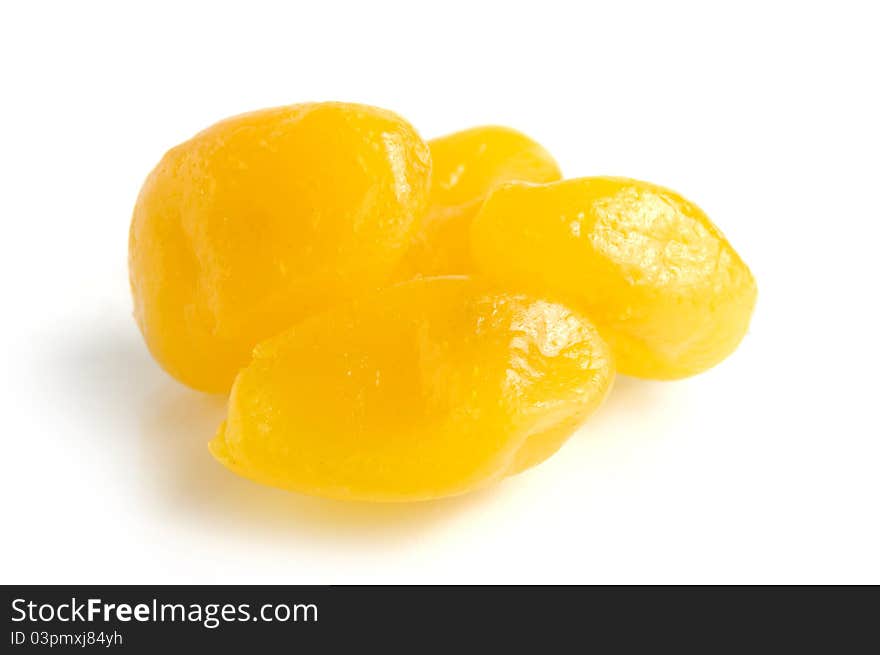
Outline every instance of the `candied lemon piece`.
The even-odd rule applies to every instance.
[[[516,130],[498,126],[483,126],[458,132],[429,141],[433,167],[429,207],[408,251],[394,276],[395,281],[414,277],[472,273],[473,269],[469,251],[469,236],[470,222],[491,189],[507,181],[549,182],[561,179],[560,170],[552,156],[538,143]]]
[[[395,285],[314,316],[256,347],[253,362],[239,373],[231,393],[227,420],[210,446],[213,455],[233,471],[258,482],[308,494],[345,499],[379,501],[421,500],[464,493],[537,463],[552,454],[603,399],[614,377],[610,352],[593,325],[565,306],[525,295],[497,291],[467,277],[435,277]]]
[[[344,103],[310,103],[263,110],[223,120],[169,151],[148,177],[137,200],[130,231],[129,252],[130,279],[137,322],[153,355],[170,374],[194,388],[216,392],[226,392],[239,368],[248,362],[253,345],[313,312],[386,282],[399,262],[426,205],[430,176],[430,151],[412,127],[400,117],[383,109]]]
[[[620,373],[646,378],[673,379],[695,374],[714,366],[734,350],[746,332],[756,299],[756,283],[744,262],[702,210],[673,191],[652,184],[624,178],[595,177],[542,185],[507,184],[492,193],[472,223],[472,250],[477,267],[489,277],[565,301],[583,312],[595,322],[612,349]]]

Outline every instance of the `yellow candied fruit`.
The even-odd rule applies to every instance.
[[[427,203],[430,174],[429,148],[406,121],[389,111],[362,105],[339,103],[310,103],[262,110],[223,120],[168,152],[146,180],[137,201],[130,229],[129,265],[136,320],[153,355],[170,374],[194,388],[214,392],[226,392],[240,367],[248,363],[253,345],[316,311],[385,283],[401,259]]]
[[[755,281],[745,263],[702,210],[675,192],[652,184],[624,178],[594,177],[541,185],[510,183],[493,191],[472,223],[471,245],[477,268],[491,279],[570,303],[594,321],[613,350],[619,373],[645,378],[674,379],[700,373],[721,361],[737,347],[748,327],[757,294]]]
[[[516,130],[499,126],[483,126],[461,131],[429,141],[433,167],[429,207],[408,251],[394,276],[394,280],[406,280],[414,277],[472,273],[473,269],[469,252],[469,232],[471,220],[492,188],[507,181],[549,182],[561,179],[561,173],[554,159],[540,144]]]
[[[374,501],[421,500],[464,493],[536,464],[552,454],[603,400],[615,376],[609,350],[591,323],[565,306],[527,295],[499,291],[469,277],[423,278],[387,288],[312,317],[256,347],[252,363],[240,372],[232,389],[227,420],[210,446],[216,458],[236,473],[265,484],[299,492],[342,499]]]

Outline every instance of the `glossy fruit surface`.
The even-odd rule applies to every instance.
[[[561,179],[560,170],[552,156],[538,143],[516,130],[498,126],[484,126],[461,131],[429,141],[433,167],[429,207],[411,246],[394,277],[396,281],[415,277],[472,273],[473,267],[469,251],[469,237],[470,223],[485,198],[494,187],[509,181],[548,182]]]
[[[234,472],[265,484],[309,494],[344,499],[379,501],[422,500],[467,492],[533,465],[552,454],[599,404],[613,381],[613,366],[607,346],[587,320],[564,306],[528,296],[497,291],[467,277],[424,278],[394,286],[314,316],[256,347],[253,362],[239,373],[231,393],[227,420],[210,446],[215,457]]]
[[[544,185],[506,184],[492,193],[472,223],[473,258],[481,272],[496,281],[568,302],[595,322],[612,349],[619,372],[644,378],[673,379],[700,373],[719,362],[734,350],[747,330],[756,298],[756,284],[747,266],[702,210],[673,191],[648,183],[622,178],[601,177],[576,179]]]
[[[239,368],[248,362],[253,345],[309,314],[386,282],[405,250],[426,204],[430,177],[429,149],[407,122],[391,112],[367,106],[341,103],[312,103],[262,110],[223,120],[169,151],[146,180],[137,201],[130,230],[129,269],[137,322],[153,355],[168,372],[191,387],[214,392],[226,392]]]

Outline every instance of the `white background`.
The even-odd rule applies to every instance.
[[[871,3],[673,2],[360,3],[6,2],[0,12],[0,153],[2,424],[0,579],[3,583],[712,582],[880,582],[877,271],[880,212],[880,41]],[[139,185],[166,149],[221,117],[264,106],[323,99],[360,101],[393,109],[410,119],[426,138],[482,123],[507,124],[531,134],[555,154],[567,175],[611,174],[642,178],[676,188],[706,209],[751,266],[759,284],[759,303],[749,335],[730,360],[708,373],[679,383],[651,383],[621,378],[604,408],[549,462],[483,493],[452,500],[404,506],[353,505],[295,496],[238,479],[215,462],[205,448],[224,412],[222,401],[188,390],[167,377],[150,359],[132,319],[126,271],[128,221]]]

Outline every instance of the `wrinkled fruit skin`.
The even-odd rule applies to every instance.
[[[498,126],[484,126],[461,131],[429,141],[433,167],[429,207],[410,248],[394,276],[394,280],[406,280],[414,277],[472,273],[474,269],[469,252],[470,222],[491,190],[500,184],[511,181],[523,181],[541,183],[562,179],[560,169],[550,154],[538,143],[516,130]]]
[[[702,372],[721,361],[735,349],[747,330],[756,298],[756,284],[748,268],[703,211],[673,191],[648,183],[622,178],[597,177],[576,179],[545,185],[508,184],[491,194],[472,224],[472,250],[477,267],[491,279],[569,302],[594,321],[612,348],[619,372],[643,378],[676,379]]]
[[[252,346],[311,313],[385,283],[397,265],[426,206],[430,177],[430,157],[428,147],[408,123],[391,112],[367,106],[339,103],[310,103],[263,110],[223,120],[168,152],[146,180],[137,201],[131,225],[129,247],[130,280],[137,322],[153,355],[170,374],[190,386],[209,392],[227,392],[238,369],[249,361]]]
[[[233,471],[261,483],[303,493],[350,500],[387,501],[421,500],[464,493],[533,465],[552,454],[603,400],[614,377],[609,349],[588,320],[564,306],[525,295],[497,291],[467,277],[440,277],[416,280],[391,287],[314,316],[256,347],[252,363],[239,374],[232,389],[227,420],[210,446],[215,457]]]

